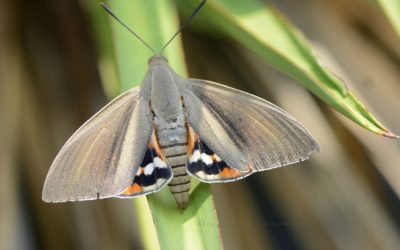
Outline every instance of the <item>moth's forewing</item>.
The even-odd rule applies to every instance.
[[[307,159],[313,150],[319,150],[318,144],[307,130],[297,121],[286,112],[274,105],[258,97],[238,90],[205,80],[188,79],[188,88],[201,103],[189,100],[194,108],[188,110],[188,120],[199,135],[207,144],[211,140],[210,135],[221,142],[207,145],[231,166],[240,169],[244,165],[242,161],[238,161],[238,151],[241,159],[246,159],[251,166],[256,171],[267,170]],[[202,121],[200,126],[199,118],[195,118],[199,112],[206,115],[201,116]],[[227,153],[226,148],[235,148],[234,152]],[[212,124],[209,128],[203,124]]]
[[[141,162],[151,135],[152,123],[148,103],[139,96],[140,89],[137,87],[122,94],[96,114],[74,133],[61,150],[52,164],[45,182],[42,197],[45,202],[58,202],[104,198],[114,196],[122,192],[130,185]]]
[[[241,171],[246,172],[248,171],[248,167],[249,161],[248,156],[242,153],[230,136],[230,131],[227,131],[227,127],[218,120],[211,107],[207,107],[192,91],[186,91],[183,93],[184,103],[187,107],[187,121],[193,129],[208,146],[213,149],[217,149],[218,155],[226,161],[230,165]]]

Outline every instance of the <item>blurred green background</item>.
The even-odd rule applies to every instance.
[[[69,1],[53,0],[2,0],[0,12],[0,249],[143,249],[143,231],[139,230],[133,201],[115,199],[63,204],[47,204],[41,201],[41,192],[45,177],[52,161],[61,146],[76,129],[107,102],[107,97],[115,96],[124,86],[117,72],[110,28],[109,18],[94,0]],[[212,186],[213,198],[216,204],[222,238],[226,249],[398,249],[400,245],[400,143],[371,133],[334,111],[293,80],[265,63],[259,56],[230,37],[215,31],[212,26],[202,25],[194,21],[182,34],[183,50],[189,76],[220,82],[253,93],[275,103],[293,115],[309,129],[321,146],[321,152],[312,155],[311,160],[291,166],[256,174],[242,181]],[[365,0],[276,0],[268,2],[300,29],[312,44],[323,64],[339,76],[376,117],[395,132],[400,133],[400,44],[394,28],[376,2]],[[131,75],[135,82],[144,76],[132,66]],[[149,24],[137,23],[132,28],[136,30]],[[142,46],[132,38],[132,46]],[[184,17],[188,14],[184,11],[180,14]]]

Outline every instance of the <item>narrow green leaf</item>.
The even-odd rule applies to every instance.
[[[400,0],[377,0],[377,1],[383,10],[388,19],[392,25],[398,36],[400,37]]]
[[[209,185],[195,181],[192,184],[190,195],[190,202],[188,208],[182,211],[178,210],[175,202],[169,190],[165,189],[155,195],[148,197],[149,202],[153,217],[154,222],[158,231],[159,241],[162,249],[172,249],[176,250],[185,249],[195,250],[212,249],[222,249],[222,242],[220,237],[219,226],[210,190]]]
[[[294,78],[331,106],[361,126],[375,133],[389,137],[396,137],[375,118],[365,107],[347,88],[343,81],[336,76],[320,62],[309,43],[305,38],[293,25],[270,6],[259,0],[236,1],[226,0],[209,0],[199,16],[195,21],[199,26],[202,22],[207,29],[215,28],[230,36],[250,49],[274,67]],[[178,1],[183,11],[188,15],[193,7],[200,1],[196,0],[188,0],[186,1]]]
[[[148,206],[145,199],[135,199],[135,205],[137,209],[139,218],[142,238],[147,249],[159,248],[164,249],[221,249],[222,245],[216,213],[208,185],[199,183],[193,180],[189,205],[183,212],[178,208],[169,190],[165,188],[160,192],[147,196]],[[179,21],[175,6],[170,0],[148,0],[144,1],[121,0],[117,1],[109,1],[109,6],[118,16],[122,20],[158,52],[166,42],[179,29]],[[141,83],[148,68],[147,61],[153,54],[145,46],[119,24],[111,20],[118,73],[121,80],[122,91],[133,87]],[[183,76],[187,75],[181,41],[177,37],[167,48],[164,54],[169,60],[171,67]],[[150,217],[149,208],[151,212]]]
[[[166,41],[175,33],[178,26],[178,17],[169,1],[158,1],[157,4],[154,0],[142,1],[136,1],[121,0],[117,1],[109,1],[112,9],[128,26],[133,28],[136,33],[145,41],[153,47],[156,52],[160,50]],[[135,37],[126,30],[118,23],[113,20],[112,25],[114,42],[116,54],[118,70],[123,90],[129,89],[140,84],[144,77],[148,67],[147,62],[149,58],[153,56],[152,52],[147,48]],[[168,59],[172,67],[179,73],[185,75],[186,70],[181,45],[177,38],[166,50],[164,54]]]

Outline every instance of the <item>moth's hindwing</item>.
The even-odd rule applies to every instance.
[[[201,181],[210,183],[217,182],[225,182],[234,181],[245,177],[251,174],[252,170],[249,168],[247,172],[242,172],[235,168],[230,166],[207,146],[199,137],[197,133],[188,125],[188,162],[187,167],[188,173],[200,179]]]
[[[170,167],[166,163],[165,157],[158,144],[157,139],[155,135],[155,131],[153,130],[151,141],[150,141],[144,157],[140,166],[136,173],[136,174],[130,187],[127,188],[124,192],[117,196],[119,198],[129,198],[144,195],[158,191],[162,188],[171,180],[172,176],[172,171]]]

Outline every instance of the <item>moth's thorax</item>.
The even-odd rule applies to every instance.
[[[151,103],[152,109],[156,116],[163,119],[167,121],[171,121],[176,120],[177,116],[182,113],[182,106],[181,95],[178,88],[176,83],[176,79],[172,70],[168,65],[167,61],[161,58],[156,58],[150,61],[151,77]]]

